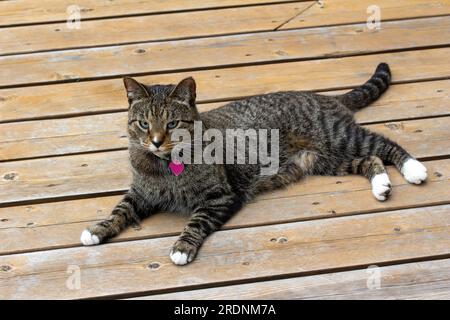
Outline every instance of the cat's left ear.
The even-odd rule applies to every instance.
[[[196,85],[195,81],[191,76],[180,81],[170,94],[170,98],[178,100],[184,103],[188,103],[189,105],[193,105],[195,104],[196,94]]]
[[[140,83],[134,79],[129,77],[125,77],[123,80],[127,93],[127,97],[130,104],[134,100],[146,98],[148,97],[148,93],[144,85]]]

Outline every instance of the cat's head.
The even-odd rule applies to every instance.
[[[128,132],[130,145],[148,150],[157,156],[166,159],[170,158],[170,153],[177,143],[170,138],[175,129],[186,129],[192,134],[195,121],[199,120],[199,115],[195,104],[196,92],[196,85],[194,79],[190,77],[183,80],[177,85],[157,85],[147,86],[131,78],[126,77],[124,81],[129,104],[128,121]]]

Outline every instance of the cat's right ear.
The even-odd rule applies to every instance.
[[[130,105],[133,100],[142,99],[148,97],[148,93],[144,85],[140,83],[134,79],[130,77],[125,77],[123,78],[125,89],[126,87],[128,101]]]

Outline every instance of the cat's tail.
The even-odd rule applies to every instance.
[[[367,106],[371,103],[379,98],[384,91],[386,91],[389,86],[391,79],[391,72],[388,64],[384,63],[380,63],[377,67],[375,72],[371,78],[365,83],[361,86],[345,94],[341,95],[337,97],[346,107],[353,111],[357,111],[362,108]]]

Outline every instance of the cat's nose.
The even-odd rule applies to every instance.
[[[162,145],[163,141],[161,140],[152,140],[152,144],[157,148],[158,148]]]

